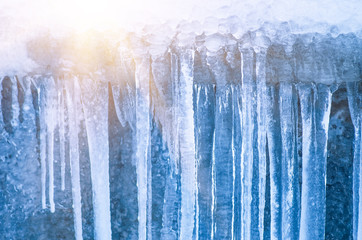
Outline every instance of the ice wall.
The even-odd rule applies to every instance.
[[[2,207],[0,213],[5,222],[0,232],[4,237],[15,236],[25,238],[126,239],[324,239],[331,235],[358,239],[361,234],[360,194],[361,120],[361,86],[362,40],[354,34],[294,34],[282,23],[276,30],[267,25],[238,37],[229,33],[195,33],[193,28],[171,35],[147,34],[143,36],[130,34],[118,42],[113,38],[81,40],[84,45],[75,47],[58,39],[42,39],[47,45],[28,44],[29,55],[38,62],[39,68],[22,75],[4,75],[1,79],[0,151],[2,171],[0,200]],[[327,145],[339,136],[330,137],[332,109],[337,106],[332,94],[341,90],[345,91],[354,132],[353,156],[346,156],[347,161],[353,162],[352,183],[342,182],[339,190],[332,194],[350,204],[353,214],[348,215],[351,221],[342,232],[330,233],[338,220],[328,217],[328,184],[339,169],[327,173],[328,167],[337,159],[329,160],[333,152]],[[65,223],[59,236],[48,235],[55,220]],[[35,231],[30,225],[42,223],[41,231]],[[344,191],[353,190],[353,198],[349,200]],[[16,201],[27,203],[18,211]]]

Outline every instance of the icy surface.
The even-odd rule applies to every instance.
[[[174,1],[158,0],[154,2],[117,3],[113,1],[65,1],[61,4],[40,0],[29,2],[18,0],[0,3],[0,155],[0,238],[9,239],[208,239],[362,239],[361,133],[362,93],[362,26],[361,1],[351,0],[338,3],[328,0],[317,3],[310,1]]]

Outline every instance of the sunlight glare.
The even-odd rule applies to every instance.
[[[116,26],[120,27],[125,26],[136,17],[141,16],[140,12],[146,3],[141,0],[123,0],[119,1],[115,0],[65,0],[54,3],[54,15],[58,17],[58,22],[71,28],[77,31],[89,30],[90,29],[105,30],[110,29]]]

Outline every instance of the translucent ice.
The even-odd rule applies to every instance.
[[[219,1],[215,0],[130,2],[66,0],[61,3],[37,0],[30,4],[22,0],[0,3],[0,100],[0,220],[0,236],[9,239],[173,239],[325,239],[329,238],[362,239],[361,128],[361,100],[362,32],[361,1],[348,0],[338,3],[328,0],[317,3],[310,1]],[[340,149],[339,142],[349,147]]]

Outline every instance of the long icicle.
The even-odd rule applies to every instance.
[[[55,211],[54,194],[54,141],[55,115],[56,111],[55,110],[55,91],[54,80],[51,76],[49,79],[48,77],[47,92],[47,96],[46,117],[47,133],[46,137],[47,145],[47,150],[48,172],[48,180],[49,188],[48,192],[49,198],[50,210],[52,213]]]
[[[80,91],[78,82],[77,78],[68,80],[67,84],[68,84],[66,96],[67,103],[69,116],[69,151],[70,161],[71,175],[72,191],[74,224],[75,236],[76,240],[82,240],[82,220],[81,197],[80,172],[79,161],[79,141],[78,137],[79,131],[80,95]]]
[[[136,155],[138,198],[138,229],[139,239],[143,240],[147,239],[147,225],[148,187],[148,167],[150,148],[150,99],[149,84],[150,78],[150,63],[149,58],[145,57],[136,60],[136,73],[135,71],[136,90]]]
[[[204,84],[195,84],[196,92],[195,123],[195,140],[197,163],[198,202],[199,226],[199,235],[201,239],[211,238],[212,225],[212,221],[210,221],[212,214],[211,208],[212,200],[212,153],[214,130],[215,125],[214,118],[215,96],[215,86],[212,84]]]
[[[193,91],[193,78],[194,56],[194,51],[191,49],[185,49],[182,54],[179,55],[180,65],[179,92],[182,97],[178,103],[180,112],[179,119],[180,126],[179,133],[180,142],[179,143],[181,160],[180,158],[181,166],[181,223],[180,240],[186,240],[193,239],[193,235],[195,223],[195,214],[196,174],[195,153],[194,130]]]
[[[59,148],[60,154],[61,174],[61,190],[64,191],[65,189],[65,139],[65,130],[64,123],[65,119],[64,114],[65,114],[64,105],[64,98],[65,96],[63,86],[61,86],[59,91],[58,94],[58,116],[59,136]]]
[[[163,213],[163,223],[161,239],[177,239],[179,235],[179,226],[180,204],[180,173],[179,168],[180,162],[179,147],[178,130],[179,132],[178,115],[179,115],[178,106],[175,103],[174,106],[171,110],[171,121],[172,127],[170,128],[172,139],[168,144],[170,152],[169,167],[169,171],[166,185],[165,196],[165,201]],[[171,76],[172,98],[173,103],[178,102],[179,97],[179,86],[178,82],[179,70],[179,62],[178,58],[176,54],[171,52]]]
[[[279,92],[279,104],[280,116],[282,155],[281,161],[282,191],[282,229],[283,227],[282,235],[283,239],[293,239],[297,240],[299,236],[299,207],[300,203],[299,180],[299,171],[297,151],[297,116],[298,118],[297,94],[292,83],[286,82],[281,82]]]
[[[261,149],[264,144],[265,148],[265,133],[260,132],[259,127],[265,130],[264,124],[265,124],[262,101],[265,90],[265,78],[264,69],[265,59],[258,55],[257,69],[253,66],[256,59],[256,53],[251,49],[241,49],[242,93],[242,104],[241,117],[242,135],[241,166],[242,199],[241,212],[241,238],[246,239],[260,239],[263,232],[260,227],[263,226],[263,222],[264,206],[264,202],[258,198],[265,195],[263,186],[265,183],[265,150]]]
[[[102,76],[92,75],[81,80],[82,100],[82,105],[84,110],[86,127],[89,149],[89,153],[91,169],[92,189],[93,195],[94,223],[95,229],[94,234],[95,240],[107,240],[111,239],[111,228],[110,205],[109,171],[108,117],[108,98],[109,100],[108,86],[107,82],[100,77]]]
[[[253,85],[253,69],[252,65],[253,51],[249,49],[242,49],[241,53],[242,93],[241,123],[242,122],[241,128],[242,138],[241,163],[241,187],[242,191],[241,196],[241,239],[250,239],[251,219],[251,182],[252,176],[251,169],[253,161],[253,120],[253,111],[252,107],[253,103],[252,96],[254,92]]]
[[[216,83],[216,95],[214,116],[215,120],[214,139],[214,174],[215,200],[214,216],[215,224],[214,233],[215,239],[231,239],[234,233],[233,228],[234,224],[233,217],[234,204],[233,200],[234,188],[234,168],[235,154],[233,146],[234,142],[233,135],[234,131],[233,124],[233,95],[235,86],[230,81],[232,80],[227,78],[231,71],[224,58],[225,54],[224,49],[216,53],[214,52],[209,54],[206,59]]]
[[[265,201],[266,179],[266,121],[265,112],[266,79],[265,67],[266,61],[266,53],[265,49],[260,48],[256,53],[256,69],[257,95],[257,118],[258,130],[257,135],[258,163],[258,182],[258,196],[259,200],[258,211],[258,219],[259,239],[263,239],[264,235],[264,217]]]
[[[353,168],[353,239],[360,239],[362,236],[362,213],[361,209],[362,204],[360,200],[362,197],[362,189],[360,181],[361,171],[362,173],[361,162],[362,158],[361,149],[361,135],[362,137],[361,131],[362,127],[361,125],[362,99],[362,93],[358,92],[358,82],[347,82],[348,103],[351,116],[354,127],[354,145]]]
[[[303,150],[302,157],[303,161],[302,182],[301,210],[300,229],[300,240],[305,240],[310,239],[321,240],[325,238],[326,182],[326,167],[327,147],[329,120],[331,105],[331,92],[328,86],[321,84],[315,85],[311,83],[302,83],[298,85],[301,108],[303,135]]]
[[[42,209],[46,209],[46,129],[45,108],[45,88],[41,82],[43,80],[39,79],[34,79],[33,82],[36,87],[37,94],[37,98],[39,109],[39,129],[40,127],[39,136],[39,151],[40,155],[41,175],[41,197]]]
[[[282,208],[281,179],[281,145],[280,147],[281,139],[280,135],[281,131],[280,124],[279,101],[279,91],[278,87],[271,82],[267,87],[266,101],[267,107],[266,111],[267,121],[267,128],[268,150],[270,158],[270,193],[271,229],[271,239],[282,239],[282,228],[281,224],[282,218],[282,213],[281,206]]]
[[[17,88],[18,78],[16,77],[10,77],[12,85],[11,90],[12,99],[11,106],[12,117],[11,121],[12,131],[14,132],[18,129],[19,125],[20,121],[19,123],[20,108],[18,98],[18,86]]]

